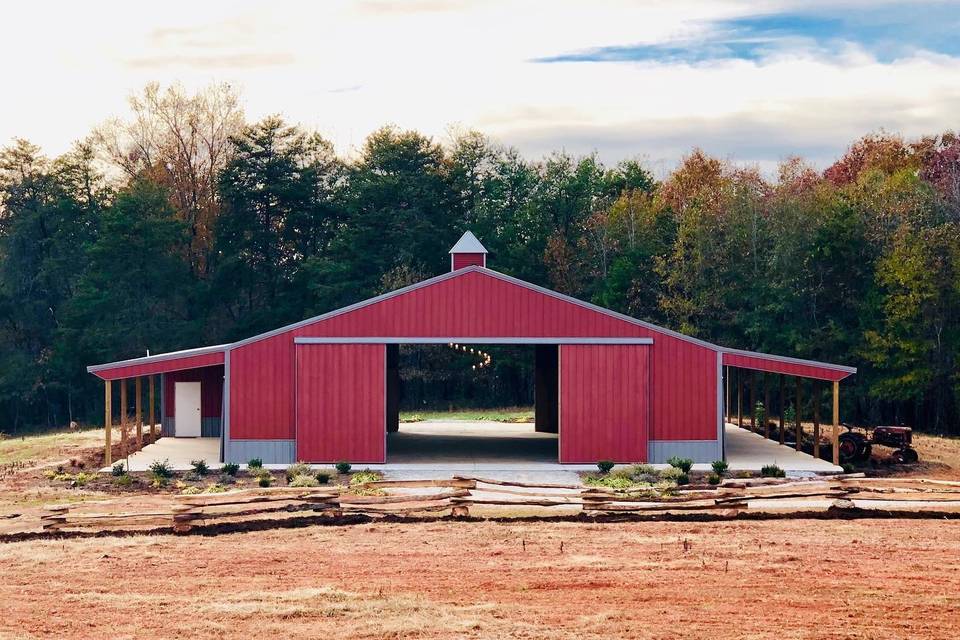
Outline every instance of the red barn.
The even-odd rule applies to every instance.
[[[399,344],[535,344],[536,430],[557,433],[559,463],[593,463],[604,458],[618,462],[662,462],[674,454],[705,463],[723,457],[724,367],[734,367],[827,380],[836,383],[856,370],[843,366],[725,348],[593,305],[486,268],[486,251],[474,235],[467,231],[451,251],[451,272],[353,305],[230,344],[157,355],[89,367],[89,371],[106,381],[161,374],[161,421],[164,436],[220,436],[223,461],[243,462],[257,456],[267,463],[350,461],[360,463],[386,462],[386,434],[398,426]]]

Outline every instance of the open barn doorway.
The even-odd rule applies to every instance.
[[[558,345],[510,344],[463,344],[450,342],[442,344],[387,344],[386,391],[387,416],[386,459],[388,464],[520,465],[541,463],[554,464],[558,462]]]

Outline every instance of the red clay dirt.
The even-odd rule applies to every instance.
[[[0,637],[133,638],[137,637],[432,638],[817,638],[955,638],[960,629],[960,521],[859,520],[847,521],[783,520],[752,522],[684,523],[466,522],[378,523],[204,536],[133,536],[23,542],[0,545]]]

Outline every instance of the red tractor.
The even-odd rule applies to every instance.
[[[878,426],[871,429],[863,428],[859,430],[851,425],[844,424],[848,431],[839,435],[839,454],[841,462],[864,462],[869,460],[874,444],[896,449],[890,458],[895,462],[900,463],[914,463],[918,461],[918,453],[912,446],[912,428],[902,426]]]

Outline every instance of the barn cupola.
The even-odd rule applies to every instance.
[[[487,251],[474,234],[467,230],[450,250],[451,260],[451,270],[454,271],[469,266],[475,266],[486,267],[486,259]]]

